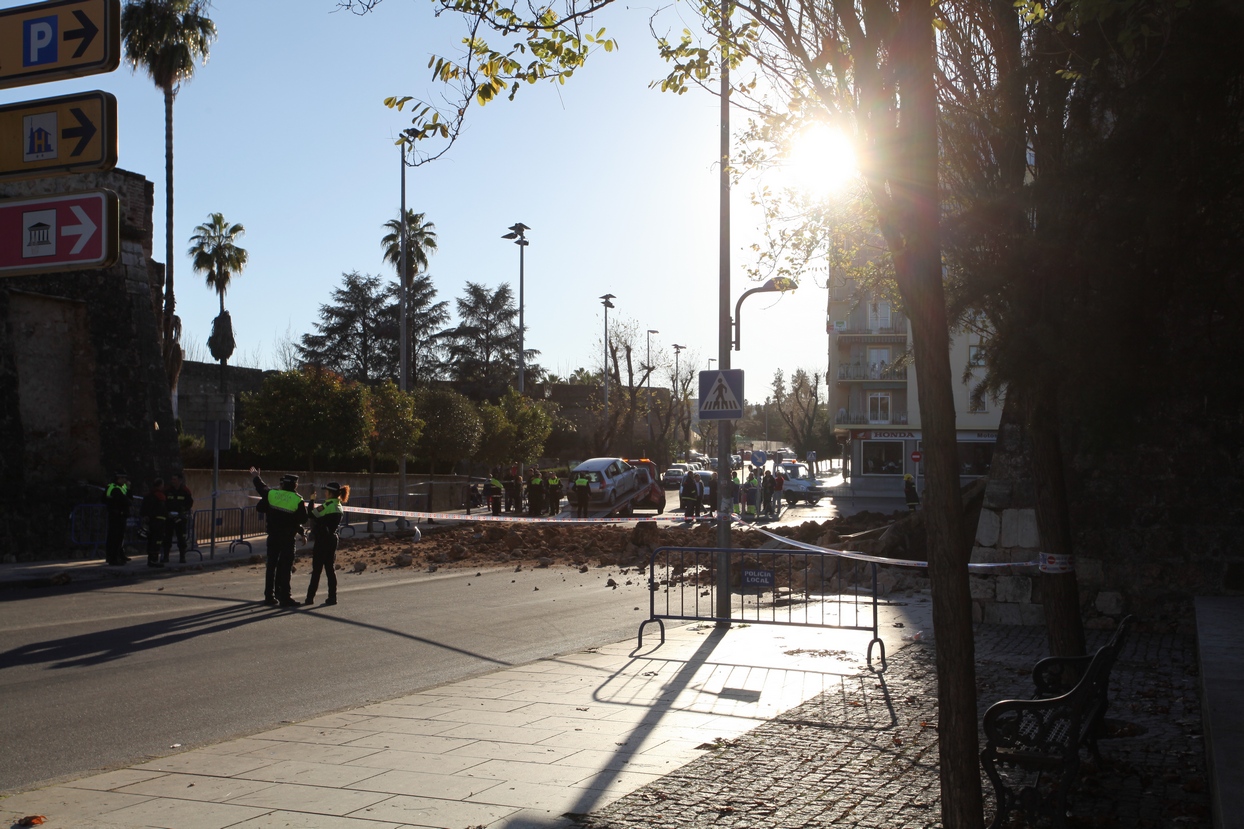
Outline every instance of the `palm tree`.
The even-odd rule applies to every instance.
[[[448,302],[433,303],[437,292],[428,276],[419,276],[429,266],[429,255],[437,251],[437,238],[434,224],[426,220],[425,215],[408,209],[405,216],[406,252],[405,296],[407,301],[407,355],[408,375],[412,385],[418,386],[421,369],[428,369],[434,360],[428,352],[434,349],[434,333],[449,317]],[[382,227],[389,232],[381,240],[385,261],[400,269],[402,253],[402,222],[400,216],[386,222]]]
[[[229,225],[221,213],[210,213],[207,222],[196,226],[187,255],[191,256],[194,272],[206,275],[207,286],[217,291],[220,303],[220,313],[214,322],[209,343],[212,354],[221,364],[220,389],[222,394],[226,393],[225,366],[234,349],[234,341],[230,317],[224,307],[224,297],[233,276],[244,269],[248,260],[248,252],[235,243],[246,231],[241,223]]]
[[[133,70],[144,69],[164,96],[165,118],[166,236],[165,284],[163,320],[163,356],[171,390],[175,387],[180,370],[181,354],[175,320],[173,232],[173,101],[182,83],[192,79],[197,61],[206,62],[210,46],[217,34],[214,23],[202,13],[205,6],[204,0],[128,0],[121,16],[121,30],[125,45],[125,59]]]

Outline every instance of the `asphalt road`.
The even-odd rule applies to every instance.
[[[0,793],[11,792],[262,731],[279,725],[406,694],[495,669],[634,637],[647,611],[647,595],[638,578],[614,591],[605,580],[618,572],[594,568],[583,574],[570,567],[407,576],[382,574],[342,575],[339,606],[281,611],[261,605],[262,573],[246,567],[186,573],[116,585],[6,592],[0,598]],[[295,590],[305,588],[306,571],[295,574]]]

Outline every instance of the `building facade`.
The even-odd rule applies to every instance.
[[[901,494],[904,474],[913,474],[922,487],[922,438],[918,400],[918,379],[911,360],[912,342],[907,318],[885,298],[863,292],[851,278],[831,283],[827,310],[829,406],[835,433],[844,454],[845,474],[855,491]],[[1001,401],[992,401],[976,389],[984,375],[984,344],[979,333],[963,330],[951,332],[951,363],[954,376],[967,378],[954,387],[960,470],[964,483],[989,473],[1001,412]]]

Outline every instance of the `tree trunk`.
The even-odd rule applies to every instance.
[[[175,324],[176,308],[174,286],[173,218],[174,214],[173,151],[173,104],[175,93],[170,87],[164,90],[165,132],[166,219],[165,286],[163,324],[163,357],[171,393],[176,391],[182,362]]]
[[[1024,410],[1032,443],[1033,470],[1037,497],[1037,519],[1042,555],[1068,556],[1067,563],[1071,561],[1072,541],[1067,498],[1066,481],[1061,448],[1055,389],[1048,382],[1044,388],[1024,396]],[[1044,573],[1040,576],[1042,588],[1048,644],[1051,656],[1079,656],[1086,652],[1075,570],[1063,573]]]
[[[952,376],[940,249],[933,13],[928,0],[900,0],[900,31],[897,47],[907,58],[897,63],[902,104],[896,168],[888,180],[894,212],[883,220],[895,264],[897,281],[911,322],[919,393],[920,422],[927,461],[925,506],[936,647],[939,717],[939,756],[943,826],[947,829],[978,829],[982,824],[982,805],[971,606],[967,564],[971,549],[966,545],[958,468]]]

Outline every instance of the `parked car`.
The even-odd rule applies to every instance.
[[[593,458],[578,464],[567,476],[568,481],[573,481],[581,471],[589,480],[590,500],[612,506],[617,504],[620,499],[632,493],[639,485],[640,481],[637,470],[622,458]],[[647,484],[648,478],[646,472],[643,476],[643,482]]]
[[[651,460],[644,458],[642,459],[626,459],[626,462],[635,467],[638,472],[645,473],[646,480],[645,493],[637,498],[633,503],[634,508],[647,509],[654,509],[658,515],[664,512],[666,505],[666,497],[656,464]]]
[[[684,476],[691,471],[691,467],[687,464],[683,463],[675,463],[668,468],[662,477],[662,484],[665,489],[677,489],[681,483]]]

